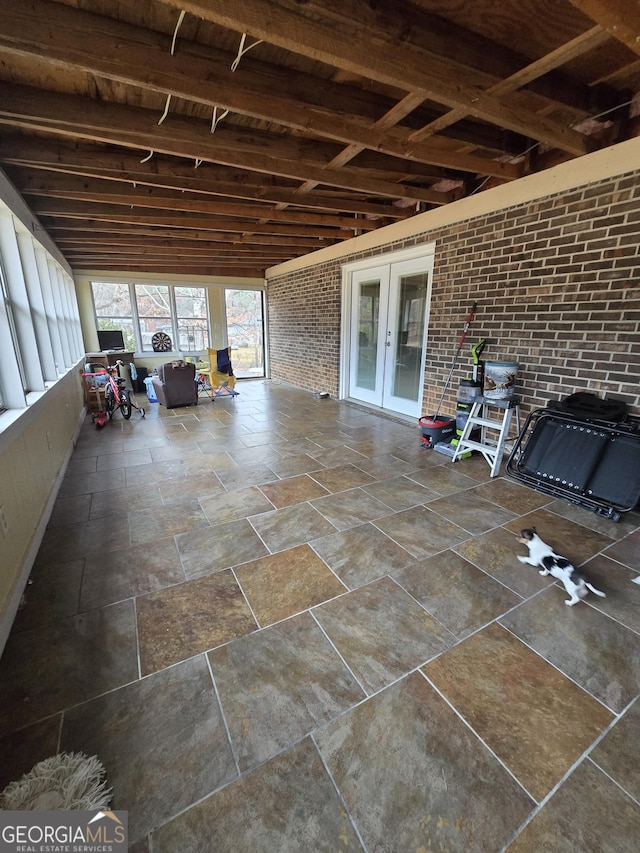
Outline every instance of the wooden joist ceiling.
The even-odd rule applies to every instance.
[[[635,94],[640,87],[640,10],[635,0],[406,0],[131,0],[0,0],[0,163],[74,269],[259,276],[272,265],[614,143],[637,133]]]

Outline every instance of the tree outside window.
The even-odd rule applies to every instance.
[[[122,330],[124,339],[125,349],[134,352],[136,347],[134,328],[134,321],[129,284],[124,283],[100,282],[91,282],[96,318],[97,330]]]
[[[208,317],[206,291],[204,287],[176,286],[175,291],[176,316],[178,331],[178,349],[182,352],[204,352],[209,346]]]
[[[172,342],[172,349],[178,349],[173,326],[170,296],[170,289],[168,285],[136,284],[134,287],[142,346],[143,351],[153,350],[152,341],[154,335],[158,332],[162,332],[168,335]]]
[[[261,291],[226,289],[225,295],[228,341],[233,351],[232,361],[235,374],[239,377],[248,377],[265,376],[264,348],[263,297]]]
[[[191,354],[204,353],[211,344],[208,309],[208,288],[202,286],[141,283],[91,282],[98,330],[122,329],[126,349],[139,352],[153,352],[152,338],[160,331],[170,337],[173,350]],[[239,376],[264,376],[264,348],[263,295],[260,291],[225,289],[228,341],[234,351],[234,368]]]

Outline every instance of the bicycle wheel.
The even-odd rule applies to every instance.
[[[105,408],[108,414],[109,420],[113,419],[112,418],[115,407],[115,399],[113,391],[110,385],[105,386]]]
[[[126,419],[130,419],[132,412],[132,407],[129,390],[124,389],[120,389],[120,402],[119,406],[122,416]]]

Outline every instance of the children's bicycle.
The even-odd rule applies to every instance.
[[[124,387],[124,379],[120,377],[116,366],[106,368],[108,376],[108,380],[105,386],[105,407],[109,420],[111,420],[116,409],[119,409],[124,419],[130,419],[132,414],[132,409],[139,411],[142,417],[145,418],[145,410],[137,405],[131,398],[130,391]]]
[[[82,374],[88,381],[89,389],[97,394],[98,411],[91,417],[97,429],[101,428],[106,424],[107,420],[111,420],[116,409],[119,409],[123,417],[128,420],[134,408],[140,412],[141,416],[145,418],[145,410],[134,403],[128,389],[124,387],[124,379],[119,376],[117,366],[104,367],[100,365],[93,365],[87,364],[86,371]],[[104,398],[104,409],[102,405],[102,394]]]

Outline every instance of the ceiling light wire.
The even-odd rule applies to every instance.
[[[211,133],[214,133],[218,125],[229,113],[229,109],[224,110],[218,117],[218,107],[214,105],[211,127]]]
[[[247,34],[243,32],[241,39],[237,55],[231,66],[232,73],[236,71],[241,59],[247,52],[263,42],[263,40],[258,40],[253,43],[246,48],[244,47],[246,40]]]
[[[171,100],[171,94],[168,94],[167,97],[163,114],[162,115],[157,124],[161,125],[167,116]]]
[[[614,112],[624,107],[631,105],[634,99],[633,98],[607,109],[593,116],[589,116],[587,119],[595,121],[610,113]],[[543,143],[539,140],[520,153],[512,156],[507,162],[513,162],[520,158],[525,156]],[[566,127],[573,128],[582,122],[578,122],[574,124],[568,124]],[[586,118],[581,121],[587,120]]]
[[[624,102],[606,110],[605,110],[598,114],[588,117],[592,120],[596,120],[610,113],[629,105],[633,103],[634,99],[633,98]]]
[[[174,55],[177,35],[186,13],[185,10],[181,10],[179,17],[174,30],[170,52],[172,56]]]

